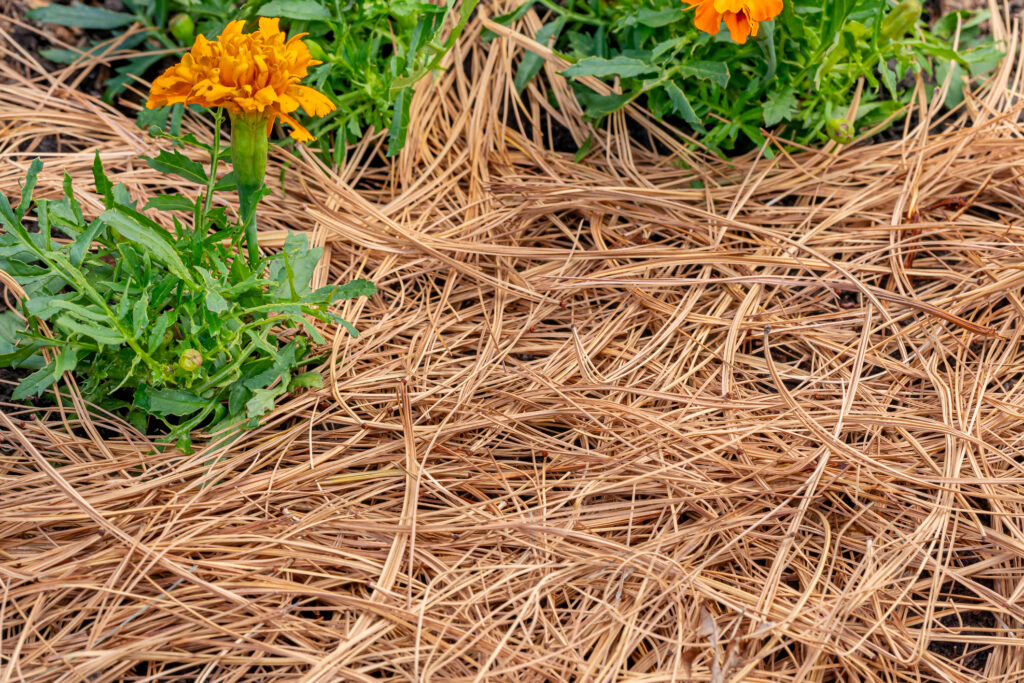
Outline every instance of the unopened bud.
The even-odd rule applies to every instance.
[[[854,125],[844,118],[833,118],[828,121],[826,125],[827,133],[831,139],[841,144],[848,144],[852,142],[855,136]]]
[[[193,20],[189,15],[182,13],[177,13],[169,20],[168,25],[171,34],[181,45],[190,45],[194,42],[195,36],[195,29]]]
[[[326,54],[322,46],[316,41],[309,39],[302,40],[307,47],[313,59],[320,61],[325,61]]]
[[[187,372],[194,372],[202,366],[203,358],[201,354],[197,350],[189,349],[182,353],[179,359],[179,367]]]

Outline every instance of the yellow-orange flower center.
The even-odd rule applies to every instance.
[[[749,36],[757,36],[760,21],[768,21],[779,15],[783,8],[783,0],[685,0],[691,9],[696,6],[695,26],[702,31],[714,35],[718,33],[724,20],[734,42],[744,44]]]
[[[234,21],[228,24],[216,41],[210,41],[200,34],[189,53],[185,54],[179,63],[169,68],[153,82],[146,108],[151,108],[179,103],[200,105],[208,108],[223,107],[234,115],[241,115],[265,121],[268,133],[275,120],[279,118],[290,125],[292,137],[303,143],[315,139],[292,115],[300,106],[309,116],[324,116],[335,109],[335,105],[325,96],[312,88],[298,84],[308,74],[309,67],[322,63],[313,59],[300,34],[288,39],[279,27],[279,20],[275,18],[260,18],[257,32],[243,33],[244,21]]]

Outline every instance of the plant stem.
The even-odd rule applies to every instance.
[[[205,196],[195,220],[194,230],[201,230],[206,222],[206,216],[211,207],[214,190],[217,183],[217,171],[221,153],[221,133],[223,117],[223,109],[218,108],[213,110],[214,124],[213,144],[210,151],[211,156],[210,171],[207,181]]]

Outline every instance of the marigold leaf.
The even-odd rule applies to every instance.
[[[163,263],[171,272],[187,282],[194,285],[193,280],[177,251],[171,238],[162,228],[148,219],[126,207],[119,206],[101,213],[100,220],[119,232],[123,238],[140,246],[155,259]]]
[[[130,14],[115,12],[98,7],[90,6],[75,2],[68,6],[53,4],[31,10],[27,14],[28,18],[41,22],[93,30],[109,30],[129,25],[135,21],[135,17]]]
[[[633,58],[620,55],[609,59],[598,57],[586,57],[562,72],[562,76],[573,77],[591,76],[602,77],[618,76],[623,78],[634,77],[655,73],[657,69],[649,63]]]
[[[135,392],[134,405],[143,410],[158,416],[187,416],[205,408],[209,401],[186,391],[175,389],[155,389],[142,383]]]
[[[92,169],[93,171],[94,182],[97,192],[104,197],[106,208],[112,208],[114,199],[113,196],[113,185],[106,174],[98,150],[94,156],[94,160]]]
[[[284,392],[284,388],[280,385],[272,389],[257,389],[252,391],[252,396],[246,403],[246,415],[251,419],[256,418],[270,411],[274,406],[274,402],[277,396]]]
[[[315,0],[272,0],[259,9],[258,15],[266,17],[278,17],[304,21],[330,21],[331,14],[327,6]]]
[[[55,322],[55,327],[60,328],[68,333],[90,338],[102,345],[117,346],[125,341],[122,335],[117,331],[107,326],[96,323],[85,324],[66,317],[62,317]]]
[[[668,82],[664,87],[673,105],[673,111],[691,125],[697,127],[701,127],[701,122],[684,92],[674,83]]]
[[[36,185],[38,175],[43,167],[42,161],[37,158],[31,163],[22,188],[20,202],[15,213],[19,220],[23,218],[31,204],[32,198],[32,193]]]
[[[190,159],[181,153],[162,150],[157,157],[143,157],[151,168],[161,172],[174,174],[196,183],[205,185],[208,181],[208,177],[201,163]]]
[[[149,304],[149,293],[144,291],[133,307],[132,316],[132,334],[134,338],[139,339],[149,324],[148,308]]]
[[[636,23],[653,28],[658,28],[668,25],[685,17],[686,14],[681,7],[658,10],[642,7],[637,10],[636,19]]]
[[[51,363],[30,375],[21,381],[12,393],[12,399],[18,401],[26,398],[40,395],[56,382],[56,376],[54,372],[53,364]]]
[[[147,210],[154,210],[163,211],[176,210],[191,211],[195,208],[193,201],[181,195],[174,194],[156,196],[149,199],[144,208]]]
[[[543,57],[529,50],[521,60],[514,79],[516,90],[521,93],[532,79],[538,74],[546,61]],[[552,38],[557,37],[565,23],[564,17],[543,26],[537,32],[535,40],[542,45],[548,45]]]
[[[691,63],[680,66],[680,73],[684,76],[693,77],[711,81],[720,87],[725,88],[728,84],[730,77],[729,67],[725,62],[696,61]]]
[[[228,308],[227,301],[217,292],[212,290],[207,293],[205,301],[208,310],[215,314],[225,312]]]
[[[768,94],[765,104],[763,106],[763,117],[766,126],[771,127],[791,118],[797,110],[798,104],[794,91],[791,87],[781,91],[774,91]]]
[[[410,114],[412,94],[411,88],[403,88],[398,94],[394,103],[394,111],[389,129],[387,154],[388,158],[397,155],[405,145],[410,118]]]

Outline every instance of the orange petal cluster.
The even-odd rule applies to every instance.
[[[276,119],[280,118],[292,128],[291,137],[303,143],[315,139],[292,115],[300,106],[310,116],[323,116],[334,110],[335,106],[327,97],[310,87],[299,85],[310,67],[322,63],[313,59],[300,34],[288,39],[279,27],[279,20],[275,18],[260,18],[258,29],[252,33],[243,33],[244,21],[234,21],[228,24],[215,42],[198,35],[190,53],[185,54],[179,63],[169,68],[153,82],[146,108],[151,108],[179,103],[200,105],[209,108],[222,107],[233,113],[265,120],[268,132]]]
[[[749,36],[757,36],[760,21],[768,21],[779,15],[783,8],[783,0],[685,0],[691,9],[696,6],[695,26],[702,31],[714,35],[718,33],[723,19],[734,42],[744,44]]]

